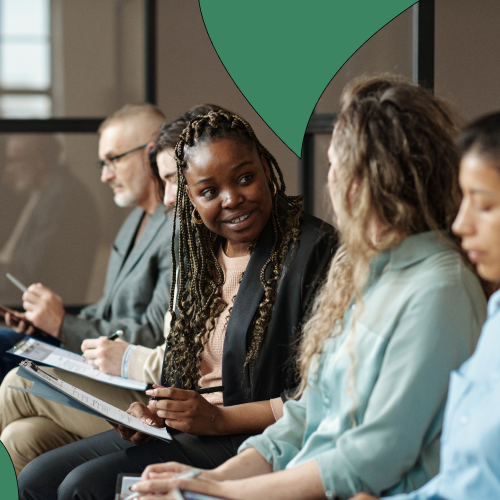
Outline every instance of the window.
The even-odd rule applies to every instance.
[[[0,116],[4,118],[46,118],[52,115],[51,77],[50,0],[0,0]]]

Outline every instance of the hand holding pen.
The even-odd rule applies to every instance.
[[[216,428],[220,420],[221,414],[221,408],[210,403],[203,397],[201,393],[206,393],[223,391],[224,387],[218,387],[196,390],[187,390],[170,387],[163,387],[156,385],[150,390],[146,391],[146,394],[155,397],[149,400],[149,408],[156,413],[156,416],[165,419],[165,425],[183,432],[198,435],[209,435],[218,434],[219,430]]]
[[[180,431],[197,435],[211,435],[222,434],[218,426],[221,421],[221,409],[217,406],[211,404],[200,394],[196,391],[179,389],[171,387],[163,387],[156,385],[150,390],[146,391],[147,395],[157,397],[150,401],[148,406],[138,402],[133,403],[126,411],[148,425],[160,428],[167,426]],[[139,444],[152,440],[151,436],[117,425],[112,424],[119,433],[123,439]],[[209,388],[208,391],[223,390],[223,387]]]
[[[28,335],[37,334],[47,337],[51,336],[58,338],[64,310],[60,297],[55,294],[41,284],[35,284],[27,287],[10,273],[6,273],[6,277],[23,293],[23,305],[26,309],[26,313],[17,313],[1,307],[5,313],[5,318],[7,325],[19,333],[24,333]],[[36,321],[39,326],[35,326],[32,321],[36,316]]]
[[[145,475],[146,471],[155,467],[156,466],[148,466],[141,477],[141,481],[131,486],[131,491],[140,490],[139,492],[133,493],[125,498],[124,500],[132,500],[138,498],[142,495],[146,496],[150,494],[155,496],[156,492],[154,490],[150,491],[144,488],[145,484],[144,485],[143,481],[147,480],[147,475]],[[192,479],[198,477],[203,471],[197,468],[191,468],[171,475],[170,479]],[[168,490],[164,492],[168,494]]]
[[[199,389],[195,389],[194,391],[199,394],[201,395],[206,394],[210,394],[218,392],[223,392],[225,388],[223,387],[225,386],[213,386],[215,387],[210,387]],[[157,401],[165,399],[173,399],[171,398],[158,396],[154,395],[154,396],[150,398],[150,401]],[[163,388],[164,387],[157,385],[153,385],[154,389],[146,391],[146,394],[150,395],[155,394],[155,389],[159,388]]]
[[[121,340],[122,330],[118,330],[107,337],[103,336],[96,339],[88,339],[84,340],[81,346],[83,356],[88,362],[92,366],[107,374],[121,376],[122,361],[124,353],[130,344]]]

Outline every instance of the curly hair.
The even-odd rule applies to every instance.
[[[200,377],[200,364],[204,345],[222,311],[228,305],[221,299],[221,288],[224,282],[224,275],[216,257],[214,246],[217,235],[213,233],[203,224],[195,224],[192,219],[193,206],[187,194],[184,172],[189,163],[189,154],[191,150],[224,138],[245,144],[252,150],[256,150],[269,167],[271,180],[276,186],[277,194],[272,197],[271,217],[275,238],[270,257],[261,270],[260,278],[264,291],[264,295],[252,324],[252,335],[246,358],[246,364],[253,363],[256,359],[271,317],[275,297],[285,258],[289,250],[296,242],[299,235],[299,226],[302,213],[301,196],[292,197],[285,194],[285,185],[282,173],[274,157],[258,140],[249,124],[243,118],[224,110],[216,110],[191,120],[181,135],[175,149],[177,165],[178,187],[175,213],[179,220],[179,251],[177,304],[178,314],[174,311],[175,277],[172,278],[169,311],[172,315],[171,328],[167,341],[162,378],[163,384],[182,386],[188,389],[196,386]],[[278,194],[288,202],[289,208],[284,222],[278,215]],[[174,233],[172,239],[172,259],[174,269],[177,261],[174,249],[174,241],[176,236],[174,220]],[[271,265],[272,275],[266,279],[266,270]]]
[[[326,283],[314,302],[310,318],[304,328],[304,341],[301,348],[300,360],[301,384],[298,395],[305,390],[312,360],[321,353],[327,339],[343,332],[342,318],[354,295],[356,302],[353,326],[363,310],[362,290],[368,276],[370,259],[377,252],[400,243],[407,236],[431,230],[436,231],[455,249],[461,252],[458,240],[452,237],[450,229],[462,201],[458,181],[459,158],[453,140],[457,131],[453,114],[447,105],[427,90],[393,76],[358,78],[344,89],[341,99],[341,108],[332,137],[332,147],[338,164],[335,190],[347,222],[341,229],[341,246],[330,268]],[[351,330],[348,345],[351,359],[349,393],[353,392],[355,367],[352,345],[355,332]],[[384,231],[377,241],[373,241],[370,228],[375,215]]]

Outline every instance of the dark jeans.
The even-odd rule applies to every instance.
[[[5,352],[26,336],[24,333],[18,333],[8,328],[0,328],[0,383],[7,373],[12,369],[18,366],[22,359],[21,357],[11,354]],[[46,337],[34,334],[33,337],[50,344],[59,346],[60,342],[56,339],[52,337]]]
[[[158,440],[140,445],[135,445],[122,439],[115,430],[107,432],[70,444],[43,454],[28,464],[18,477],[19,493],[19,500],[113,500],[118,473],[142,473],[147,465],[171,461],[175,461],[205,469],[213,469],[226,461],[235,455],[240,444],[249,436],[245,435],[221,436],[206,436],[200,437],[182,433],[174,434],[172,442],[168,443]]]

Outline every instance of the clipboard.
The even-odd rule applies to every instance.
[[[106,420],[144,433],[167,442],[173,440],[166,428],[158,428],[147,425],[137,418],[53,376],[43,370],[30,360],[23,360],[18,367],[17,375],[34,382],[30,390],[9,385],[8,387],[41,397],[64,405]]]
[[[27,336],[5,352],[36,362],[51,366],[95,380],[104,383],[123,388],[141,391],[147,390],[147,383],[136,380],[129,379],[114,375],[109,375],[90,365],[85,358],[70,351],[45,343],[30,336]]]

